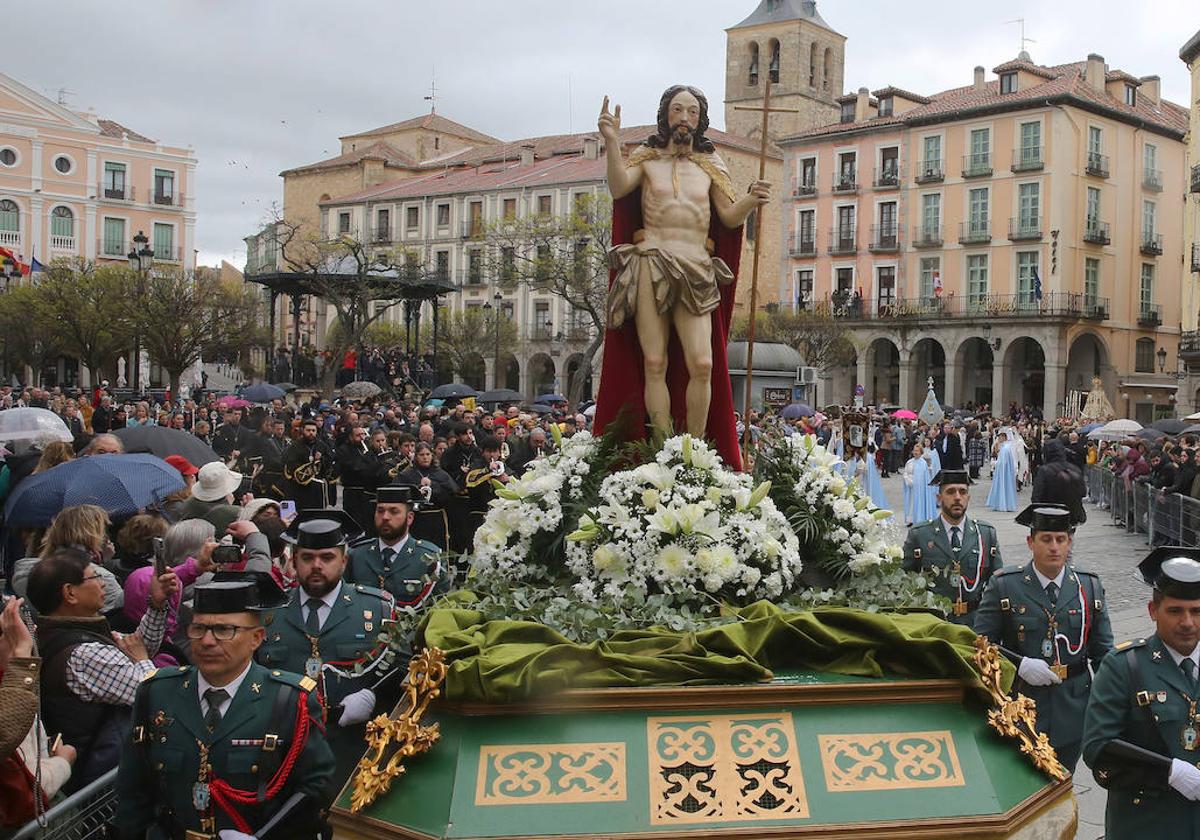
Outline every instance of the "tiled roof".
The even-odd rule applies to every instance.
[[[131,141],[146,143],[154,143],[155,141],[130,129],[115,121],[101,118],[97,118],[96,121],[98,125],[102,136],[119,139],[127,136]]]
[[[993,68],[993,72],[997,74],[1016,71],[1023,71],[1047,79],[1053,79],[1056,75],[1052,70],[1035,64],[1031,61],[1018,58],[1004,63]]]
[[[1115,81],[1119,80],[1136,86],[1142,83],[1140,79],[1122,70],[1117,70],[1106,73],[1106,81]]]
[[[817,11],[815,0],[762,0],[757,9],[749,16],[731,28],[736,29],[764,24],[806,20],[833,32],[832,28],[825,22]]]
[[[900,97],[910,101],[922,104],[926,104],[930,102],[930,98],[893,86],[889,86],[872,92],[872,95],[876,97],[884,97],[889,96]]]
[[[340,139],[386,135],[412,129],[423,129],[444,134],[450,134],[477,143],[491,144],[501,142],[496,138],[482,133],[431,111],[430,114],[406,120],[366,131],[345,136]]]
[[[332,158],[306,165],[286,170],[280,175],[296,174],[335,168],[345,166],[355,165],[365,159],[382,159],[386,166],[408,168],[416,168],[417,164],[411,157],[384,142],[376,142],[364,148]]]
[[[1151,102],[1145,97],[1138,97],[1136,106],[1127,106],[1123,100],[1112,97],[1105,90],[1095,91],[1084,77],[1086,61],[1047,67],[1033,64],[1046,81],[1012,93],[1000,94],[998,80],[987,82],[981,90],[971,85],[952,89],[932,95],[927,103],[897,116],[871,119],[850,123],[834,123],[809,130],[782,141],[785,145],[796,140],[859,131],[867,131],[898,124],[923,125],[964,118],[974,114],[1034,107],[1050,101],[1071,103],[1094,110],[1102,109],[1116,118],[1139,122],[1161,133],[1181,138],[1188,130],[1188,111],[1180,106],[1166,101]],[[1008,69],[1025,62],[1011,62],[999,66],[997,70]]]

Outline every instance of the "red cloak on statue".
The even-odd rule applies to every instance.
[[[742,468],[727,357],[727,342],[740,261],[743,228],[730,229],[723,227],[713,206],[708,237],[715,245],[713,256],[723,259],[735,276],[734,283],[720,287],[720,305],[712,313],[712,392],[705,435],[729,467],[738,471]],[[635,324],[631,316],[620,328],[606,330],[594,428],[596,435],[602,434],[606,426],[621,417],[627,424],[624,434],[629,439],[644,437],[648,419],[644,399],[644,365]],[[670,393],[672,419],[676,430],[686,429],[686,388],[689,378],[681,346],[672,327],[668,347],[667,385]],[[634,233],[643,227],[640,186],[633,193],[613,203],[612,246],[632,243]],[[610,287],[616,272],[610,270]]]

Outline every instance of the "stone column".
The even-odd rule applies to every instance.
[[[1064,398],[1064,390],[1066,375],[1066,365],[1045,363],[1044,370],[1043,416],[1049,419],[1058,417],[1057,406]]]
[[[993,357],[992,376],[992,398],[991,407],[993,416],[998,416],[1007,412],[1007,405],[1005,383],[1007,372],[998,351]]]
[[[924,391],[919,388],[919,383],[915,382],[914,376],[915,364],[912,359],[905,351],[901,351],[901,358],[899,364],[899,397],[898,402],[901,406],[915,411],[919,410],[924,400]]]
[[[871,353],[869,348],[859,353],[857,361],[857,384],[863,386],[866,391],[866,399],[870,400],[874,397],[870,392],[873,386],[873,369],[868,366],[868,355]]]
[[[962,408],[962,402],[958,393],[959,385],[959,378],[961,367],[956,360],[948,352],[944,369],[944,393],[940,396],[944,404],[949,404],[957,408]]]

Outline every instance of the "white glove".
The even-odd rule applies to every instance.
[[[1041,659],[1023,657],[1019,663],[1018,676],[1028,684],[1032,686],[1044,686],[1061,684],[1062,680],[1052,671],[1048,663]]]
[[[343,727],[355,725],[364,722],[369,719],[374,709],[376,698],[375,694],[369,689],[364,688],[345,697],[342,702],[343,711],[339,719],[338,724]]]
[[[1192,801],[1200,801],[1200,769],[1193,765],[1178,759],[1173,759],[1169,776],[1169,785],[1177,791],[1185,798]]]
[[[225,829],[218,832],[218,836],[219,840],[256,840],[255,836],[231,829]]]

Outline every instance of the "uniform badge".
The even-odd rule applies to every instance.
[[[932,549],[936,546],[935,545],[933,541],[929,541],[927,545],[927,548]]]
[[[1152,661],[1158,661],[1162,660],[1162,652],[1157,650],[1152,652]]]
[[[1018,606],[1018,613],[1023,615],[1025,614],[1027,609],[1026,605],[1023,604]]]
[[[368,622],[363,623],[363,628],[365,632],[373,632],[373,622]]]
[[[193,785],[192,799],[194,808],[199,812],[204,812],[208,809],[210,798],[210,794],[209,787],[207,782],[198,782]]]
[[[322,664],[321,660],[315,657],[307,658],[305,665],[305,674],[306,676],[315,680],[320,673]]]
[[[370,621],[373,617],[373,611],[369,610],[363,610],[363,613],[362,613],[364,621]]]
[[[1157,692],[1156,698],[1159,703],[1165,703],[1167,699],[1167,692],[1165,690]]]
[[[1200,740],[1200,731],[1194,723],[1192,723],[1182,729],[1180,740],[1183,749],[1190,751],[1195,750]]]

